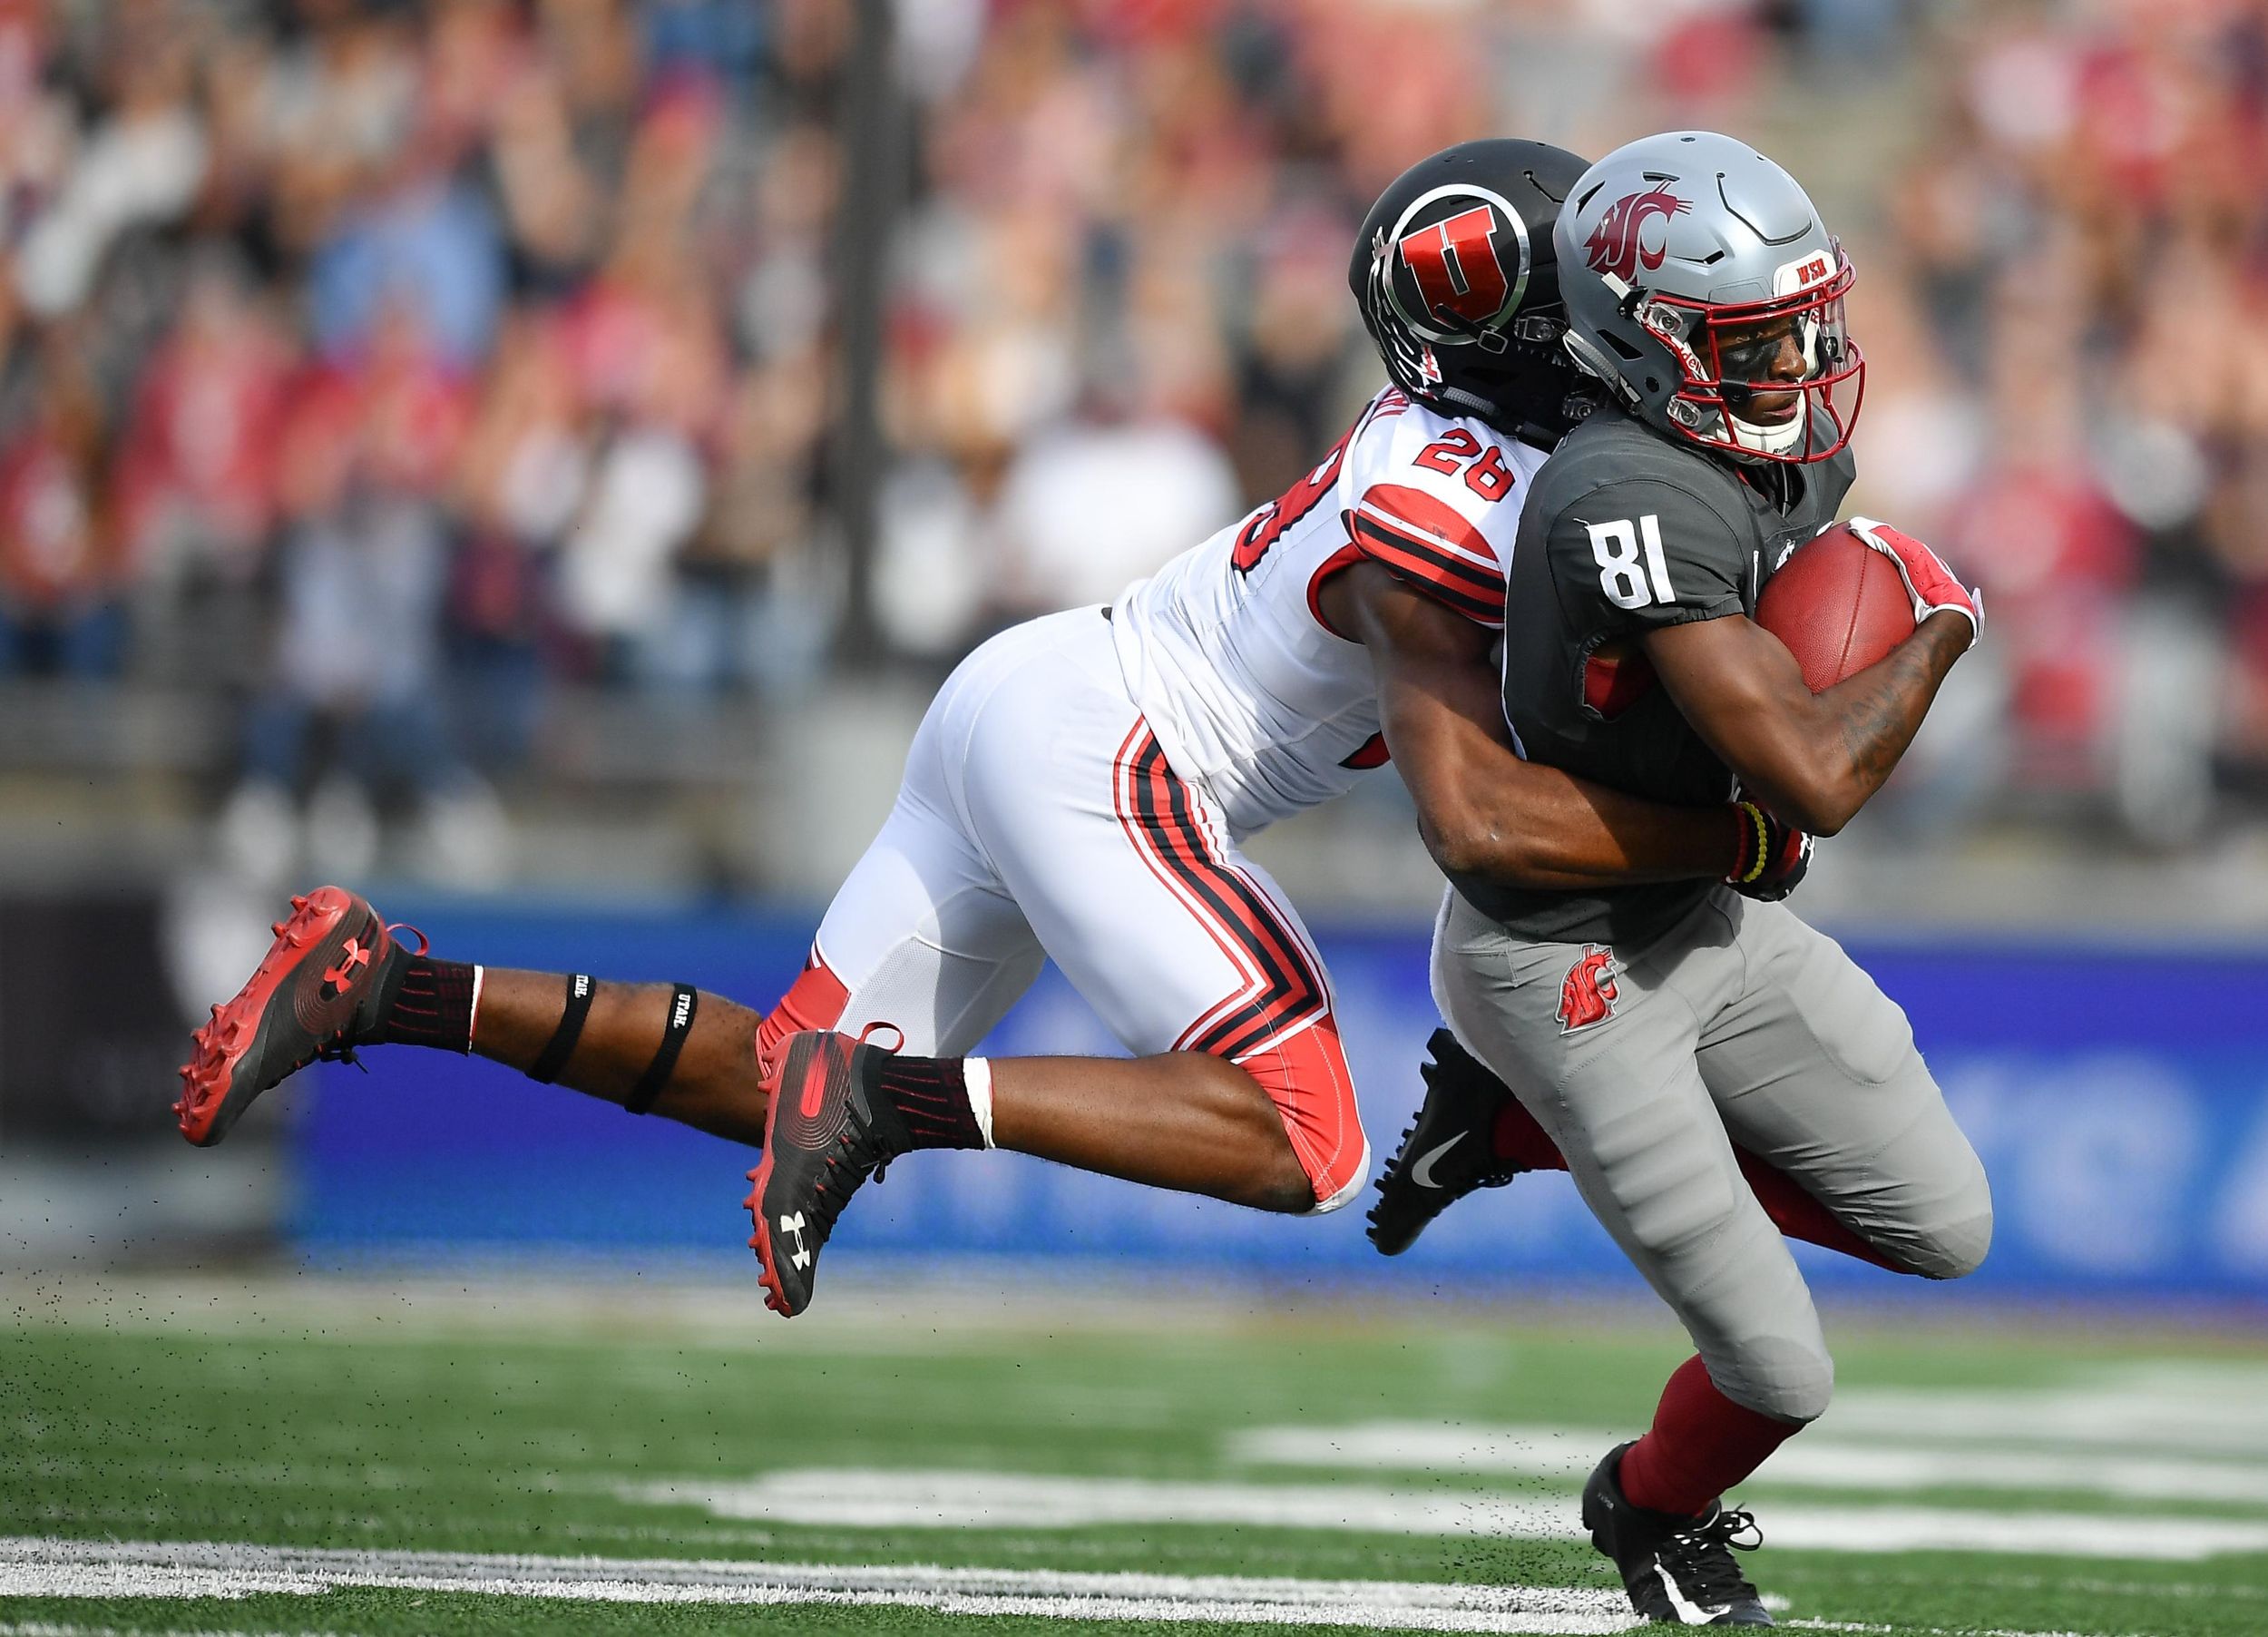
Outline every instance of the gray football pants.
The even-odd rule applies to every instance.
[[[1973,1271],[1989,1245],[1992,1212],[1985,1173],[1916,1048],[1905,1015],[1835,944],[1779,905],[1755,902],[1723,887],[1650,946],[1611,950],[1611,1013],[1589,1026],[1562,1030],[1562,986],[1593,946],[1523,942],[1450,892],[1436,926],[1432,974],[1436,999],[1459,1041],[1498,1073],[1559,1147],[1587,1204],[1688,1329],[1716,1386],[1735,1403],[1787,1421],[1810,1421],[1827,1407],[1833,1370],[1812,1299],[1787,1247],[1737,1169],[1733,1142],[1788,1174],[1853,1231],[1902,1269],[1941,1279]]]

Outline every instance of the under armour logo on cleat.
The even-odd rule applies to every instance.
[[[327,996],[335,996],[343,992],[357,968],[367,966],[371,958],[369,950],[350,937],[343,947],[338,964],[325,970],[322,978]]]
[[[778,1225],[782,1232],[792,1237],[795,1246],[790,1258],[791,1264],[799,1270],[809,1268],[814,1259],[806,1242],[806,1220],[801,1211],[778,1218]]]

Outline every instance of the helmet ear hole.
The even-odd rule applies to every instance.
[[[1610,382],[1617,380],[1617,374],[1610,362],[1590,340],[1571,329],[1562,337],[1562,344],[1567,351],[1585,372],[1597,378]]]
[[[1614,331],[1601,328],[1600,336],[1625,361],[1635,362],[1643,358],[1644,354]]]

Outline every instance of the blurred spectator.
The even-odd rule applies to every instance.
[[[123,628],[120,575],[98,512],[99,413],[91,382],[61,339],[49,346],[30,411],[0,446],[0,679],[16,671],[55,672],[81,678],[111,674],[120,662]]]
[[[1000,503],[1000,564],[992,592],[996,610],[1009,619],[1115,599],[1128,585],[1236,519],[1241,508],[1234,470],[1217,444],[1184,423],[1159,417],[1138,417],[1100,387],[1081,412],[1025,444],[1005,474]]]
[[[314,340],[324,355],[353,354],[366,347],[381,314],[390,306],[412,306],[445,360],[460,368],[478,363],[489,348],[503,288],[502,251],[489,209],[477,193],[435,172],[415,171],[402,178],[386,195],[343,211],[337,230],[319,246],[311,265],[307,296]]]
[[[591,456],[588,428],[557,320],[539,313],[521,312],[509,319],[464,444],[457,480],[464,526],[450,593],[450,627],[459,680],[460,719],[469,743],[486,764],[503,770],[519,768],[533,744],[542,707],[545,638],[544,574],[584,504]]]
[[[246,583],[258,572],[275,514],[278,451],[287,394],[296,366],[291,344],[247,288],[240,270],[216,253],[202,260],[191,276],[175,329],[147,359],[117,443],[112,481],[125,557],[137,573],[170,583],[190,573]]]
[[[192,73],[189,42],[166,7],[127,8],[108,67],[112,78],[110,108],[73,154],[62,184],[24,238],[18,275],[27,306],[40,316],[59,315],[86,300],[105,254],[120,236],[139,224],[173,220],[189,207],[203,177],[209,149],[204,127],[189,100]]]

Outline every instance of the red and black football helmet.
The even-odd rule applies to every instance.
[[[1367,328],[1395,385],[1413,398],[1449,414],[1476,416],[1505,434],[1548,447],[1600,401],[1594,384],[1571,364],[1561,342],[1567,325],[1559,288],[1552,232],[1558,213],[1588,162],[1563,149],[1520,139],[1489,139],[1455,145],[1421,161],[1390,185],[1373,206],[1359,232],[1348,275]]]

